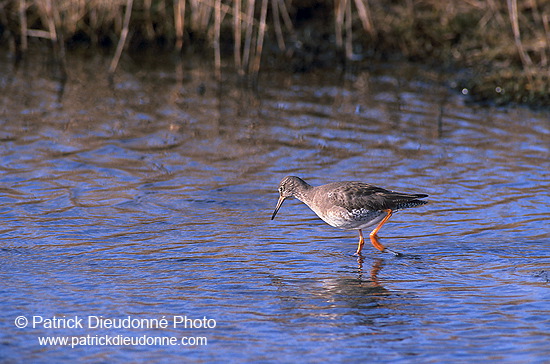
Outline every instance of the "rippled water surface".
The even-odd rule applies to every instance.
[[[516,108],[496,109],[467,104],[464,98],[437,83],[438,74],[404,65],[377,67],[350,75],[326,72],[293,75],[264,72],[258,93],[239,88],[229,75],[219,84],[213,81],[211,69],[195,66],[183,69],[180,83],[171,64],[128,62],[118,71],[112,88],[103,74],[109,59],[71,59],[68,80],[64,89],[40,59],[16,68],[6,59],[1,60],[0,171],[0,309],[1,313],[0,350],[3,362],[125,362],[148,361],[175,362],[295,362],[476,362],[543,363],[550,359],[550,113]],[[277,183],[288,174],[301,176],[313,185],[343,180],[358,180],[401,191],[430,194],[428,205],[398,212],[379,233],[382,244],[405,254],[398,258],[365,245],[363,257],[354,256],[358,233],[331,228],[296,199],[285,202],[274,221],[270,220],[277,198]],[[175,337],[179,345],[121,345],[97,340],[115,337]],[[98,327],[91,321],[100,318],[142,320],[136,327]],[[67,337],[70,345],[39,345],[42,337]],[[147,328],[144,321],[166,318],[168,326]],[[82,319],[82,326],[57,323],[52,318]],[[185,317],[198,321],[193,329],[173,322]],[[200,327],[206,317],[212,328]],[[74,340],[85,340],[71,349]]]

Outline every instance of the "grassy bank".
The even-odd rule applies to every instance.
[[[213,59],[218,77],[223,62],[231,62],[240,75],[254,77],[266,62],[279,67],[289,67],[289,71],[305,71],[313,67],[330,67],[352,63],[360,65],[373,58],[380,59],[399,57],[449,69],[463,70],[458,85],[478,100],[491,100],[500,103],[513,102],[540,105],[550,105],[550,0],[404,0],[396,1],[374,0],[237,0],[231,1],[205,0],[0,0],[0,40],[2,47],[21,57],[28,49],[44,42],[51,46],[61,63],[66,56],[66,49],[73,47],[92,47],[112,49],[113,58],[109,72],[114,73],[122,52],[160,47],[182,53],[189,51],[202,52]]]

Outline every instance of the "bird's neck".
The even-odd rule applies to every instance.
[[[307,183],[303,181],[301,182],[303,182],[300,186],[300,188],[296,189],[295,193],[293,195],[294,197],[303,202],[307,204],[312,199],[313,195],[313,187]]]

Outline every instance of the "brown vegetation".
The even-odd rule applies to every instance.
[[[47,39],[62,63],[67,45],[84,44],[94,47],[114,46],[115,50],[109,72],[114,73],[123,49],[163,46],[180,52],[207,48],[212,51],[217,76],[220,77],[222,59],[231,60],[237,73],[255,76],[259,72],[263,54],[268,53],[278,59],[292,59],[293,70],[328,64],[322,60],[340,60],[360,63],[368,57],[386,58],[398,54],[410,60],[446,65],[453,68],[470,70],[462,85],[478,98],[536,104],[550,104],[550,1],[544,0],[327,0],[322,1],[306,0],[51,0],[0,0],[0,41],[14,53],[22,55],[36,39]]]

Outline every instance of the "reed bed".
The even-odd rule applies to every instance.
[[[111,47],[114,53],[108,73],[113,74],[124,51],[162,46],[183,54],[191,49],[210,53],[214,61],[216,76],[221,79],[222,63],[230,63],[241,77],[256,77],[265,58],[281,60],[280,65],[301,63],[301,70],[319,66],[334,66],[339,62],[360,64],[371,58],[384,59],[398,55],[410,60],[445,66],[449,69],[467,69],[460,86],[469,89],[470,94],[480,99],[550,105],[550,0],[320,0],[85,0],[0,0],[0,43],[20,57],[39,40],[46,40],[62,64],[67,47],[82,44],[93,47]],[[328,64],[319,59],[332,60]]]

